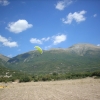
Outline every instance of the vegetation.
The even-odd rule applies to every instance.
[[[23,77],[22,76],[19,80],[19,82],[30,82],[31,80],[31,78],[27,76]]]
[[[32,75],[26,74],[24,73],[19,75],[17,72],[17,74],[13,76],[8,78],[9,77],[0,77],[0,82],[13,82],[17,80],[19,80],[19,82],[28,82],[32,81],[36,82],[41,81],[50,81],[61,80],[74,79],[78,79],[82,78],[91,77],[100,78],[100,71],[95,71],[93,72],[78,73],[62,73],[64,74],[60,73],[62,74],[56,73],[55,72],[51,74],[39,75]]]

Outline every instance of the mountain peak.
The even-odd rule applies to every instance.
[[[80,55],[84,55],[86,52],[91,50],[92,51],[96,51],[100,50],[100,47],[92,44],[80,43],[78,44],[76,44],[68,48],[69,50],[74,52]]]

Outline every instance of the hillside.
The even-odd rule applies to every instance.
[[[56,49],[45,50],[44,49],[43,54],[40,54],[36,51],[32,51],[19,55],[8,60],[8,63],[7,61],[8,66],[6,67],[22,71],[25,71],[31,73],[38,73],[36,74],[43,73],[51,73],[55,72],[60,73],[77,72],[84,72],[89,71],[100,70],[100,47],[90,44],[76,44],[68,48],[64,49],[60,48]]]
[[[9,69],[7,68],[6,67],[6,63],[8,59],[8,58],[0,54],[0,75],[3,75],[5,73],[7,73],[5,72]]]
[[[3,61],[7,61],[11,58],[5,56],[1,54],[0,55],[0,59],[5,60]]]
[[[7,81],[6,77],[7,79],[7,76],[10,81],[17,78],[17,77],[21,77],[23,74],[24,76],[24,74],[20,72],[13,69],[13,70],[7,67],[8,66],[7,62],[10,58],[5,56],[1,54],[0,55],[0,82],[3,82],[1,81],[6,82]],[[11,78],[12,79],[9,78],[10,76]],[[5,79],[4,80],[4,78],[5,78]]]

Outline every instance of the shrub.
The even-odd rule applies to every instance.
[[[30,82],[32,80],[27,76],[25,77],[23,77],[19,79],[19,82]]]
[[[34,78],[34,82],[38,82],[39,81],[38,78]]]

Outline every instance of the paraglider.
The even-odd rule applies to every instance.
[[[43,53],[43,50],[38,46],[33,47],[41,54]]]

